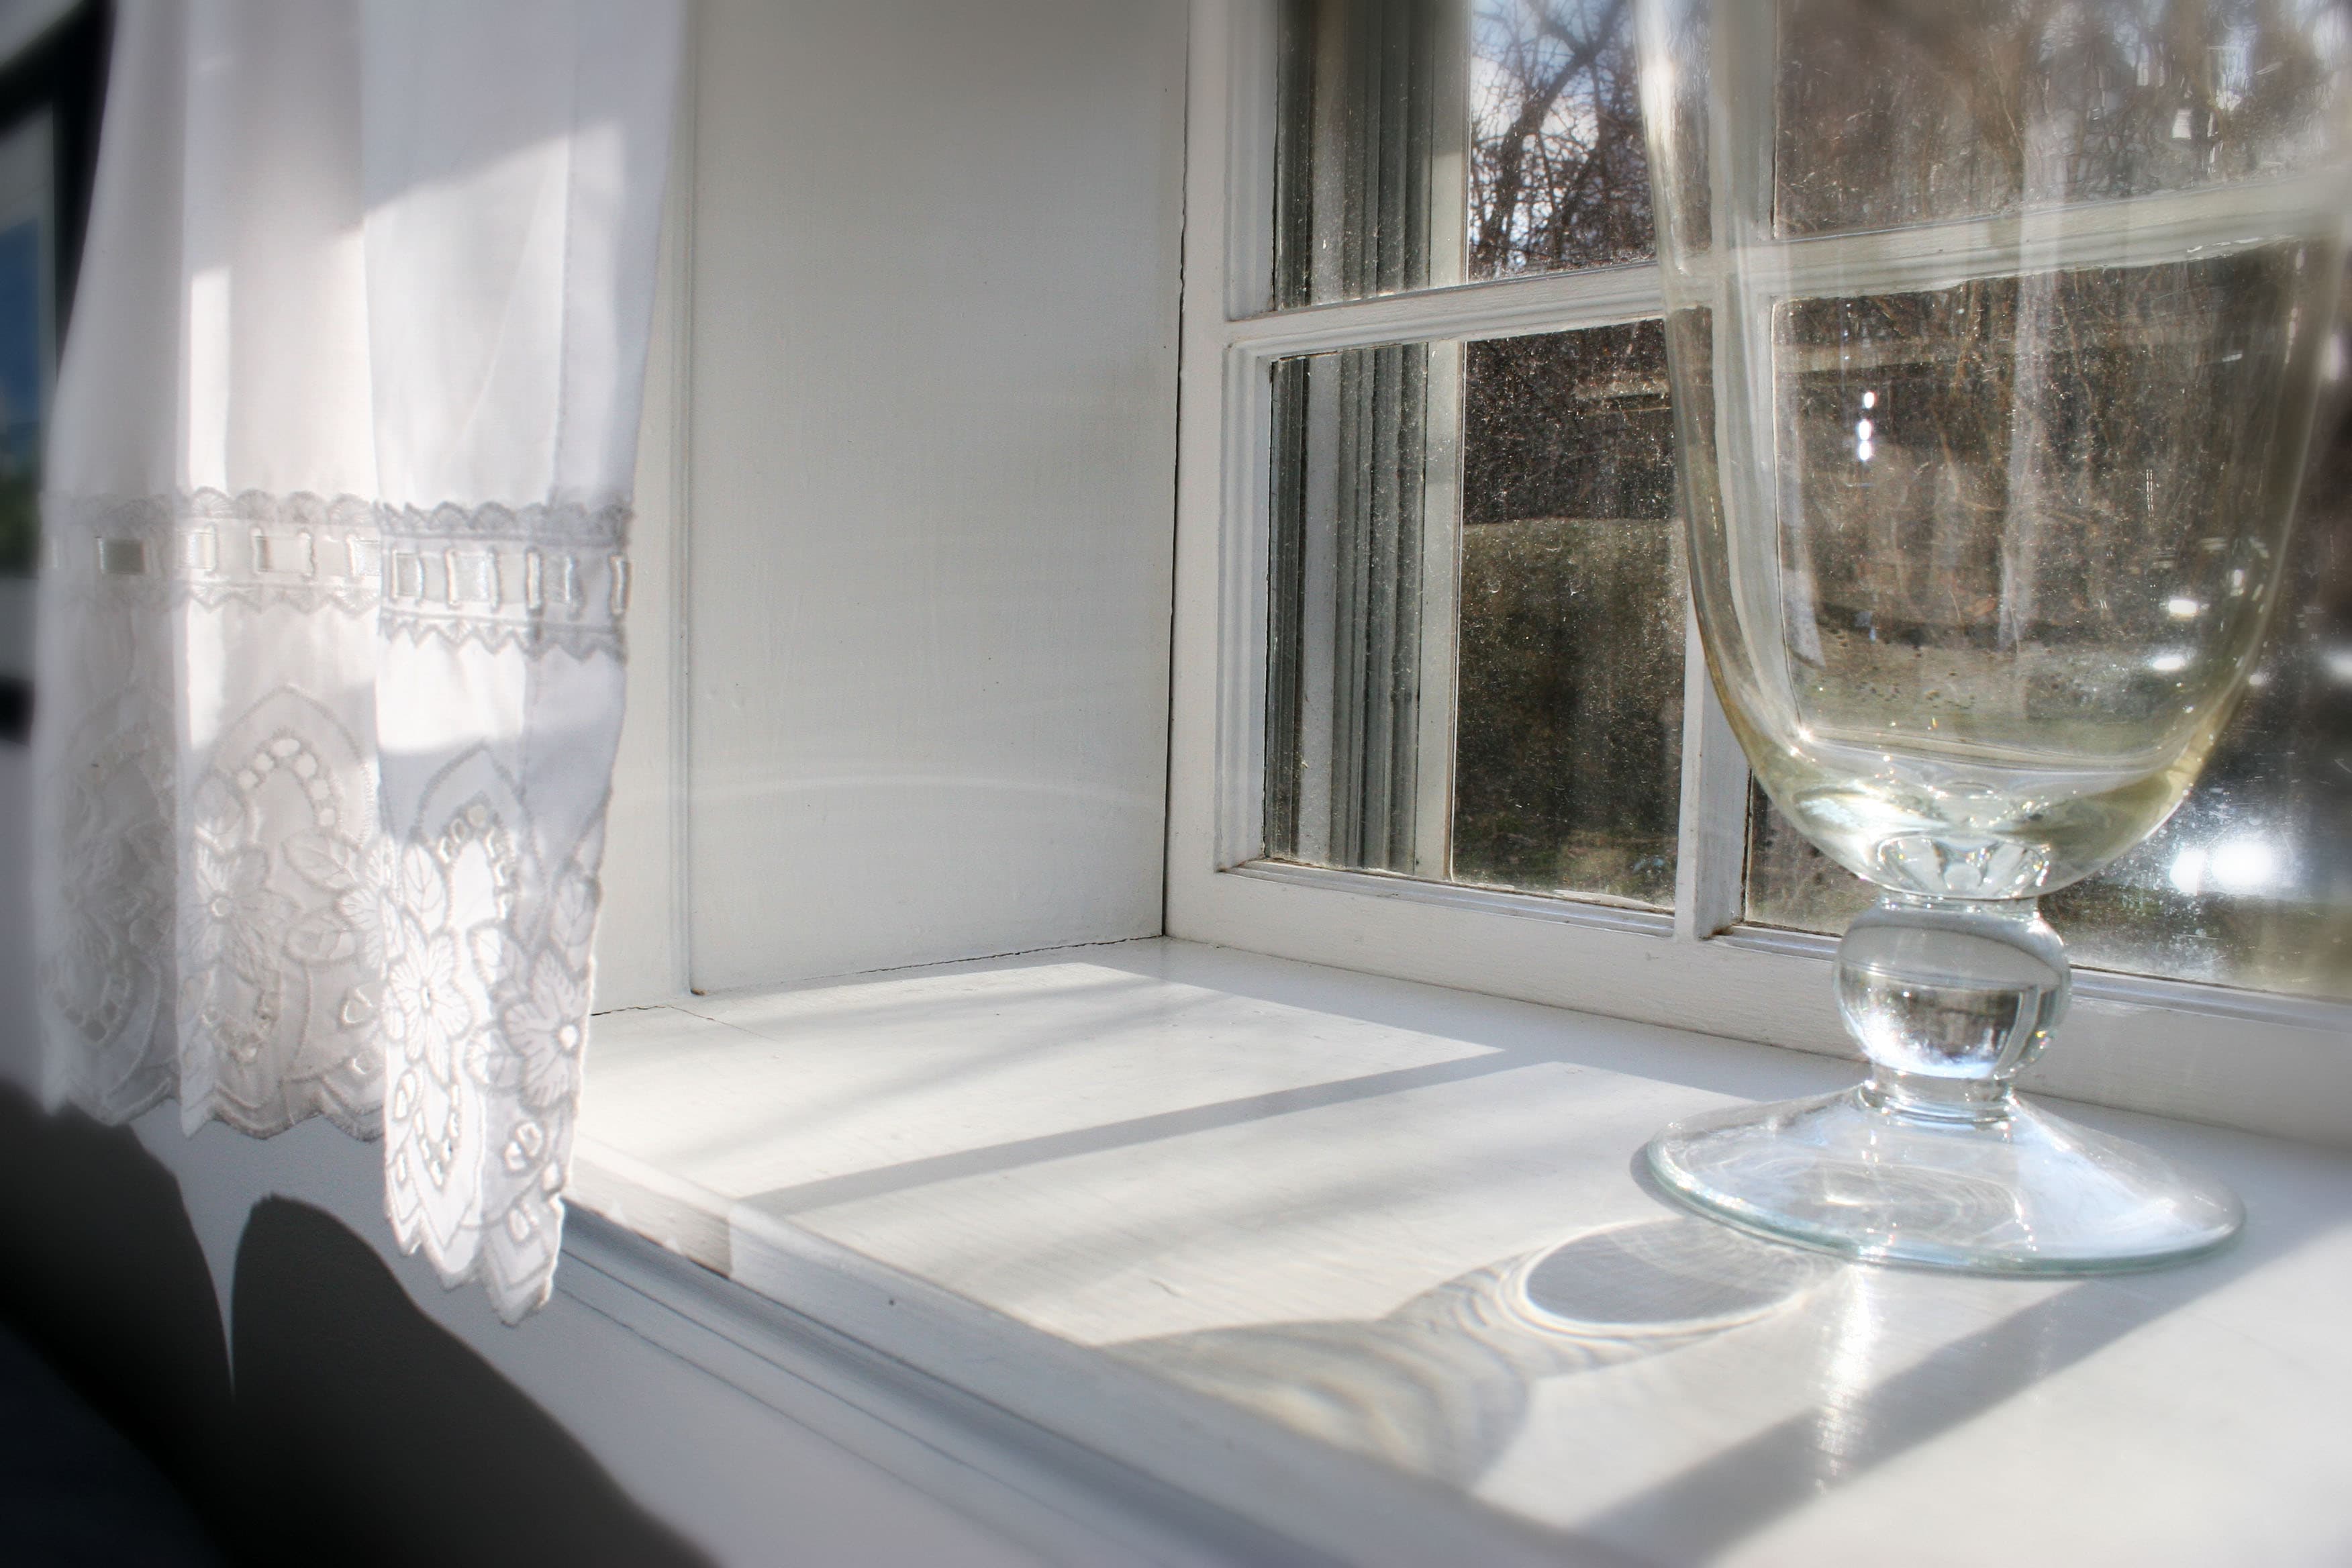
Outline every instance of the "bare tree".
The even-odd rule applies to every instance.
[[[1475,279],[1645,258],[1653,250],[1648,174],[1640,123],[1629,0],[1483,0],[1473,13],[1468,269]]]

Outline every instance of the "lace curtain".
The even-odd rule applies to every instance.
[[[92,215],[47,453],[36,768],[42,785],[36,892],[51,1094],[119,1121],[176,1095],[190,1131],[209,1118],[264,1136],[316,1114],[383,1144],[388,1213],[402,1247],[424,1252],[449,1283],[478,1275],[509,1321],[547,1297],[586,1035],[604,812],[622,712],[625,535],[679,37],[678,0],[164,0],[120,7]]]

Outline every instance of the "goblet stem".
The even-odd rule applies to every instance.
[[[1837,952],[1836,995],[1844,1022],[1874,1068],[1864,1095],[1877,1109],[1909,1119],[1995,1126],[2015,1112],[2011,1083],[2016,1072],[2040,1054],[2063,1015],[2070,993],[2070,969],[2059,937],[2040,916],[2033,900],[1961,900],[1888,893],[1852,923]]]
[[[2011,1086],[2017,1072],[2043,1050],[2065,1010],[2071,984],[2063,945],[2029,900],[1960,900],[1890,894],[1853,922],[1839,949],[1835,984],[1841,1014],[1873,1067],[1867,1080],[1839,1094],[1704,1115],[1666,1129],[1646,1150],[1650,1170],[1669,1191],[1706,1214],[1748,1230],[1851,1258],[1989,1274],[2079,1274],[2153,1267],[2205,1253],[2229,1240],[2243,1220],[2238,1199],[2219,1183],[2136,1144],[2071,1123],[2020,1099]]]

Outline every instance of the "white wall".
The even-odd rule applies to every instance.
[[[708,989],[1155,932],[1160,930],[1181,187],[1185,7],[1175,0],[870,0],[856,5],[718,0],[700,14],[691,220],[686,552],[691,984]],[[635,1000],[614,973],[608,942],[606,1001]],[[612,881],[615,900],[648,895]]]

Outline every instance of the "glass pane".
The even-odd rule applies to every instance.
[[[1432,345],[1414,342],[1291,358],[1275,366],[1274,536],[1271,555],[1266,838],[1268,855],[1320,865],[1443,875],[1443,847],[1431,839],[1437,826],[1421,805],[1425,785],[1442,795],[1444,758],[1422,739],[1424,668],[1435,672],[1430,700],[1443,704],[1443,650],[1424,647],[1424,600],[1444,605],[1444,556],[1450,554],[1451,517],[1432,518],[1428,451]]]
[[[2253,684],[2190,795],[2163,828],[2102,874],[2044,900],[2044,909],[2081,964],[2206,982],[2336,997],[2352,996],[2352,400],[2345,397],[2346,330],[2340,326],[2329,353],[2334,405],[2318,420],[2284,598]],[[1760,795],[1751,817],[1748,907],[1751,921],[1834,932],[1870,900],[1864,885],[1822,857]]]
[[[1454,874],[1458,881],[1603,894],[1659,907],[1672,906],[1679,803],[1685,621],[1680,531],[1674,506],[1674,445],[1660,323],[1478,342],[1470,345],[1465,416]]]
[[[1993,83],[2023,78],[2050,83],[2034,95],[1988,85],[1984,72],[1950,69],[1954,7],[1937,3],[1895,8],[1892,26],[1885,0],[1780,0],[1777,224],[1785,234],[1868,230],[1932,216],[1953,218],[2180,190],[2289,173],[2326,143],[2319,132],[2352,43],[2341,0],[2111,0],[2108,4],[2013,5],[2004,25],[1990,5],[1967,7],[1966,27],[1996,34]],[[2018,101],[2048,103],[2053,116],[2093,104],[2089,133],[2011,113]],[[1888,164],[1913,172],[1907,182],[1885,178]],[[1872,176],[1853,181],[1846,173],[1867,162]],[[1979,116],[1979,98],[2001,111]]]
[[[1471,19],[1469,275],[1474,279],[1646,259],[1654,253],[1650,186],[1635,79],[1632,6],[1617,0],[1479,0]]]
[[[1648,184],[1634,82],[1632,10],[1626,0],[1290,0],[1281,14],[1274,302],[1285,308],[1491,278],[1647,258],[1653,251]]]
[[[1684,616],[1679,530],[1673,512],[1673,445],[1661,327],[1654,322],[1526,338],[1381,346],[1288,359],[1276,367],[1275,534],[1271,565],[1266,853],[1275,858],[1661,907],[1672,904],[1680,778]]]

